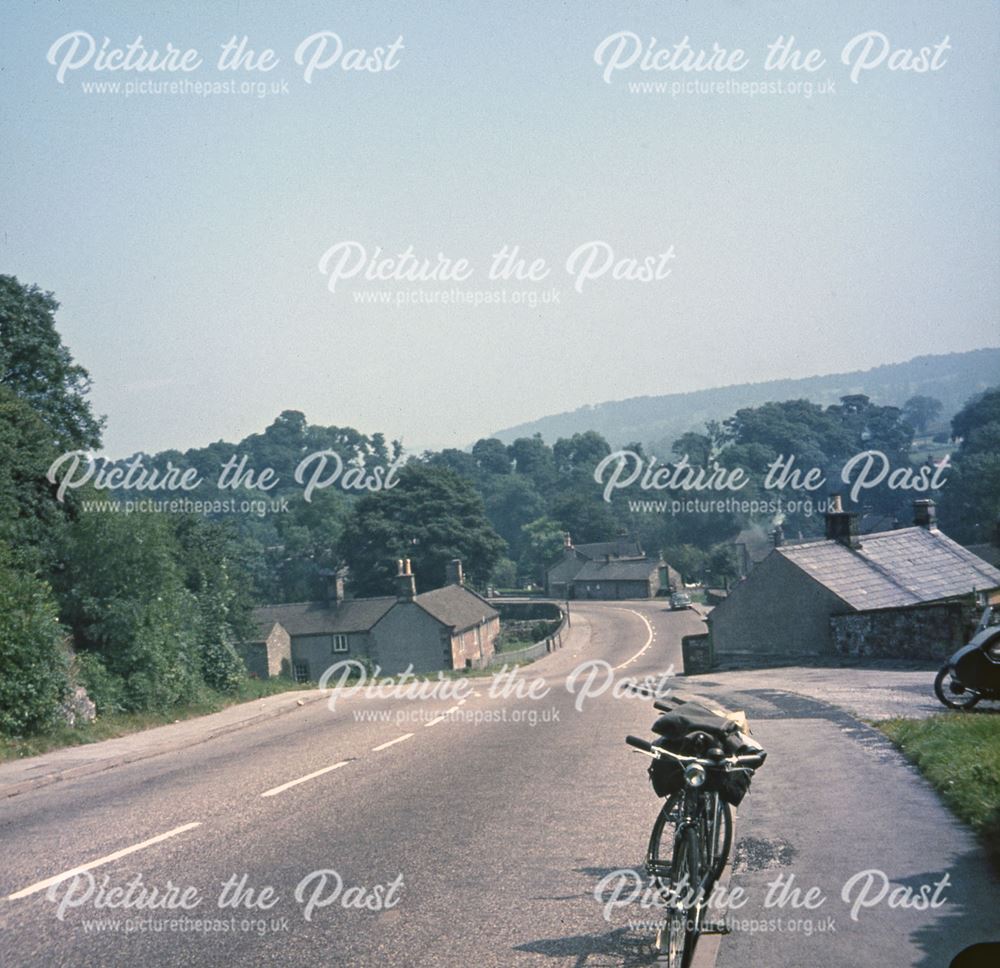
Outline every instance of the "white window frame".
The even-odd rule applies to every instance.
[[[333,634],[332,638],[331,653],[336,654],[345,653],[349,651],[349,642],[346,634]]]

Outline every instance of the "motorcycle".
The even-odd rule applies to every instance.
[[[970,709],[982,699],[1000,700],[1000,625],[994,624],[997,617],[991,607],[987,606],[980,620],[976,633],[968,643],[953,654],[937,674],[934,684],[934,690],[937,697],[946,707],[953,709]]]

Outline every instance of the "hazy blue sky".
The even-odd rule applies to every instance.
[[[872,366],[928,353],[998,344],[998,6],[997,2],[729,0],[336,3],[15,2],[6,3],[0,45],[0,110],[3,130],[0,270],[57,293],[63,337],[94,378],[94,407],[109,417],[105,443],[111,454],[197,445],[262,429],[281,409],[302,409],[310,420],[402,437],[407,446],[463,445],[499,427],[602,400]],[[466,307],[372,305],[355,302],[359,290],[414,287],[349,280],[330,293],[317,264],[325,249],[344,241],[472,260],[477,272],[461,289],[559,289],[559,305]],[[601,41],[622,30],[669,47],[688,34],[692,48],[743,47],[751,64],[735,75],[619,70],[608,85],[593,57]],[[123,48],[141,35],[146,48],[197,47],[205,64],[187,75],[67,70],[63,84],[45,57],[57,39],[76,30]],[[621,256],[646,256],[676,247],[670,278],[645,284],[601,278],[577,292],[562,265],[573,248],[592,240],[606,241]],[[292,55],[306,36],[334,30],[348,48],[404,43],[395,70],[380,73],[321,70],[308,85]],[[881,30],[895,48],[951,43],[943,67],[933,73],[864,71],[855,85],[840,53],[852,36]],[[288,85],[270,96],[85,93],[84,82],[172,81],[182,76],[204,82],[246,79]],[[801,80],[837,88],[827,95],[631,93],[629,82]],[[507,243],[552,265],[551,278],[534,285],[488,282],[489,255]],[[762,71],[766,45],[782,34],[823,51],[827,64],[811,76]],[[229,75],[215,69],[219,46],[235,34],[281,59],[269,74]]]

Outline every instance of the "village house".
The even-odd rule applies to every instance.
[[[411,666],[414,673],[423,674],[440,670],[482,668],[491,663],[500,629],[499,613],[483,598],[465,586],[461,562],[455,559],[448,567],[447,582],[443,587],[418,594],[409,560],[398,562],[397,595],[371,598],[346,599],[342,575],[334,577],[330,600],[267,606],[253,610],[259,638],[243,644],[240,651],[250,672],[264,678],[285,672],[301,682],[318,680],[326,669],[341,659],[368,660],[386,675],[396,675]]]
[[[716,661],[750,661],[791,656],[832,655],[940,659],[965,642],[977,607],[984,601],[1000,601],[1000,571],[937,530],[934,501],[915,501],[915,526],[861,535],[857,513],[839,510],[839,502],[826,516],[826,535],[821,539],[777,544],[708,616],[712,650]]]
[[[634,599],[655,597],[661,588],[671,590],[680,587],[680,576],[661,559],[647,556],[636,538],[622,535],[611,541],[574,545],[569,534],[565,536],[562,557],[546,572],[546,588],[548,596],[564,599]]]

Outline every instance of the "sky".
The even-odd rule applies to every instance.
[[[266,427],[282,409],[302,410],[311,422],[385,433],[410,448],[464,446],[494,430],[593,402],[862,368],[930,353],[970,350],[1000,342],[997,84],[1000,6],[990,0],[817,3],[794,0],[614,0],[606,2],[289,2],[10,2],[0,37],[0,166],[0,271],[56,293],[62,338],[93,377],[93,408],[106,416],[105,449],[112,456],[236,440]],[[693,49],[745,50],[746,67],[735,71],[640,70],[642,50],[669,51],[685,37]],[[466,261],[458,280],[365,280],[362,269],[380,246],[386,259],[411,248],[416,259]],[[98,70],[97,49],[125,49],[141,35],[144,50],[196,49],[194,71]],[[814,72],[763,69],[768,44],[792,34],[803,53],[818,48],[825,63]],[[548,268],[543,280],[490,279],[491,258],[505,245]],[[270,48],[275,66],[219,70],[221,44],[244,37],[257,57]],[[647,261],[670,274],[649,280],[614,278]],[[733,85],[703,93],[690,85]],[[589,255],[592,279],[578,276]]]

